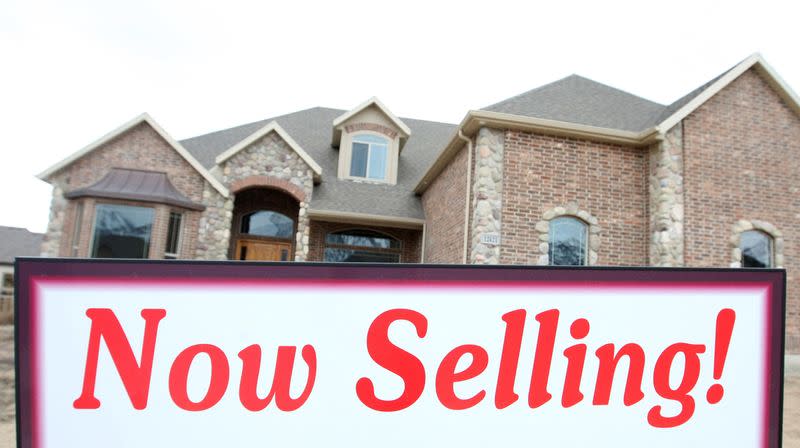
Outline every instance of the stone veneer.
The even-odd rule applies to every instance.
[[[61,186],[57,183],[53,181],[53,188],[48,225],[45,235],[44,234],[41,250],[41,256],[46,257],[56,257],[60,256],[60,249],[65,222],[66,213],[68,202],[64,197],[64,192]]]
[[[729,242],[731,251],[731,262],[730,267],[735,268],[742,268],[741,262],[742,254],[740,246],[740,238],[742,233],[751,230],[757,230],[765,233],[773,239],[773,258],[774,268],[784,268],[784,241],[782,232],[770,223],[758,220],[739,220],[733,226],[732,230],[733,232]]]
[[[649,251],[650,265],[667,267],[684,265],[684,202],[683,139],[682,124],[680,123],[667,132],[663,141],[651,147],[649,153],[649,196],[650,218],[650,240]]]
[[[235,182],[258,176],[286,181],[304,191],[304,198],[298,198],[299,204],[295,250],[295,261],[304,261],[308,258],[310,231],[308,208],[313,192],[313,171],[287,143],[275,132],[271,132],[234,155],[223,164],[222,169],[221,181],[226,185],[231,185]],[[226,223],[218,224],[214,228],[214,232],[226,229],[229,235],[230,229],[230,218]],[[229,242],[229,236],[225,240],[225,252],[227,253]],[[266,187],[273,187],[279,183],[271,183]],[[226,215],[234,209],[231,202],[230,211],[226,211]],[[288,191],[294,196],[294,192]]]
[[[207,206],[201,217],[198,232],[198,241],[195,258],[201,260],[226,260],[228,252],[230,238],[233,207],[233,197],[225,198],[206,182],[203,194],[203,203]]]
[[[500,244],[492,244],[481,242],[481,236],[489,234],[501,235],[501,222],[503,174],[504,132],[487,128],[481,128],[478,133],[475,146],[475,161],[473,187],[473,213],[471,229],[471,264],[498,264],[500,260]]]
[[[537,247],[539,255],[537,259],[537,265],[545,266],[549,264],[549,224],[551,220],[564,216],[569,216],[576,217],[585,222],[588,227],[588,265],[593,265],[597,264],[601,230],[598,219],[588,212],[584,210],[580,210],[577,203],[572,202],[564,206],[555,207],[544,212],[542,219],[536,223],[535,228],[539,234]]]

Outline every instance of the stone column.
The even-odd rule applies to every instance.
[[[480,128],[476,139],[473,188],[473,213],[471,227],[471,252],[470,263],[475,264],[498,264],[500,259],[500,250],[503,164],[504,136],[504,131],[485,128]]]
[[[203,260],[227,260],[231,233],[230,233],[234,200],[233,196],[225,198],[210,185],[206,181],[203,194],[203,203],[207,206],[200,218],[197,239],[196,259]]]
[[[301,262],[307,260],[309,250],[310,232],[310,221],[308,213],[308,197],[305,201],[300,202],[299,207],[295,248],[295,256],[294,261]]]
[[[649,184],[650,226],[651,233],[649,254],[651,266],[684,266],[684,173],[682,125],[680,123],[667,132],[663,141],[651,146],[649,154]]]
[[[67,209],[67,201],[63,195],[63,189],[54,181],[48,226],[43,241],[41,248],[41,256],[48,257],[57,257],[61,255],[60,250]]]

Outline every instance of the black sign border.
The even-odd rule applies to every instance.
[[[585,286],[608,282],[631,283],[724,283],[729,282],[771,284],[770,315],[770,382],[767,448],[781,448],[782,442],[786,293],[786,269],[714,268],[668,268],[597,266],[575,267],[509,265],[399,264],[365,263],[269,262],[170,260],[109,260],[65,258],[25,258],[15,259],[14,341],[15,365],[16,432],[17,448],[37,448],[31,434],[32,411],[30,378],[22,375],[31,371],[30,335],[20,329],[19,321],[29,322],[31,315],[29,298],[31,280],[35,277],[90,277],[166,279],[171,278],[196,279],[310,279],[383,280],[478,281],[528,281],[581,284]]]

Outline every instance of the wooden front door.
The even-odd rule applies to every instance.
[[[236,260],[267,261],[290,261],[291,247],[291,243],[285,242],[278,242],[241,239],[237,241],[236,252]]]

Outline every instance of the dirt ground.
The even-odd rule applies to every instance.
[[[15,446],[15,419],[14,374],[13,347],[13,327],[9,325],[0,325],[0,448],[10,448]],[[786,377],[784,399],[784,430],[783,447],[788,448],[800,448],[800,375]]]

